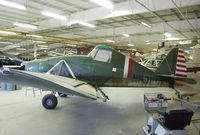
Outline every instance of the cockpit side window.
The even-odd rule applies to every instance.
[[[95,57],[94,56],[94,60],[97,60],[98,61],[110,63],[111,61],[112,55],[112,51],[103,49],[99,49]]]

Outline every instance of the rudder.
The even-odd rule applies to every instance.
[[[163,75],[171,76],[177,78],[183,78],[187,77],[187,70],[186,63],[184,55],[184,51],[182,49],[178,48],[173,48],[168,54],[164,60],[162,62],[160,66],[159,66],[155,72],[156,74]]]

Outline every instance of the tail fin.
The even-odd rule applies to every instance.
[[[170,76],[178,78],[186,78],[187,76],[187,72],[186,63],[183,50],[178,48],[173,48],[166,57],[161,64],[157,69],[155,72],[156,74]]]

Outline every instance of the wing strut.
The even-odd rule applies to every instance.
[[[60,60],[57,64],[52,67],[47,73],[47,74],[51,74],[52,71],[58,66],[62,63],[64,63],[64,64],[68,70],[70,74],[72,77],[72,78],[76,79],[76,77],[69,65],[65,60]]]

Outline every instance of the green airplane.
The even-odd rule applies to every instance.
[[[183,81],[189,83],[196,83],[191,79],[187,78],[185,59],[184,57],[183,50],[176,48],[172,49],[155,72],[154,72],[143,66],[134,61],[133,58],[128,55],[125,55],[107,46],[97,46],[86,56],[82,56],[78,55],[72,56],[65,56],[36,60],[29,62],[25,64],[25,71],[19,70],[9,69],[2,68],[0,74],[0,82],[9,82],[23,85],[24,86],[30,86],[52,91],[60,93],[62,95],[67,94],[75,95],[92,99],[97,100],[95,99],[100,98],[105,101],[109,99],[103,91],[98,87],[103,86],[113,86],[146,87],[156,87],[161,86],[166,87],[174,87],[176,80]],[[42,102],[43,106],[47,109],[54,109],[57,105],[58,101],[54,93],[48,94],[43,97]]]

